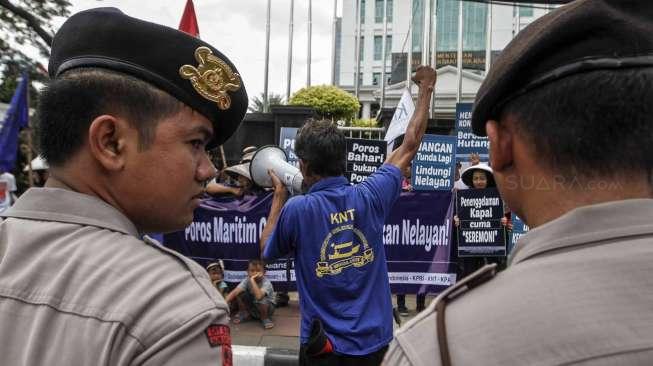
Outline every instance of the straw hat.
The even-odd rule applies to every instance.
[[[250,163],[248,161],[247,163],[235,165],[227,168],[226,167],[225,172],[233,177],[237,177],[239,175],[251,180],[251,178],[249,170]]]
[[[493,175],[493,172],[491,167],[484,163],[478,163],[480,164],[473,165],[466,168],[461,174],[461,179],[465,185],[473,189],[473,173],[477,170],[484,171],[486,174],[488,182],[487,186],[488,188],[497,186],[496,185]]]

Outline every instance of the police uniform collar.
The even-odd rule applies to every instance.
[[[92,226],[107,229],[136,237],[139,237],[138,231],[133,223],[120,211],[99,198],[62,188],[30,188],[15,203],[15,204],[4,212],[0,216],[36,220],[51,221]]]
[[[328,189],[326,188],[350,184],[344,176],[333,176],[329,177],[323,178],[311,186],[308,193],[312,193],[321,190]]]
[[[632,199],[603,203],[577,208],[550,222],[531,230],[519,240],[509,260],[511,266],[544,253],[562,249],[570,249],[587,245],[593,245],[597,242],[649,234],[653,234],[653,224],[650,219],[653,215],[653,199]]]

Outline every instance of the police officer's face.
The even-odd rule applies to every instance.
[[[134,135],[128,142],[130,152],[124,172],[129,182],[121,188],[125,195],[123,199],[123,209],[141,232],[166,232],[182,229],[192,222],[194,210],[199,206],[205,182],[215,176],[216,170],[205,151],[205,147],[213,132],[212,126],[209,120],[187,107],[183,107],[180,113],[163,119],[157,125],[153,142],[145,151],[138,151],[138,134]]]

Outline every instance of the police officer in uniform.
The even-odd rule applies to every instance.
[[[50,83],[42,93],[39,104],[39,138],[44,158],[49,162],[51,175],[44,188],[30,189],[3,216],[0,231],[0,365],[232,365],[227,306],[202,267],[149,239],[141,240],[142,233],[180,230],[191,222],[206,181],[216,175],[205,149],[221,144],[235,131],[247,108],[247,94],[235,67],[221,52],[206,43],[177,30],[132,18],[113,8],[99,8],[78,13],[67,20],[55,36],[49,65]]]
[[[490,160],[498,187],[506,203],[533,229],[520,240],[507,269],[493,278],[493,265],[481,269],[440,295],[429,308],[397,332],[384,361],[388,365],[650,365],[653,358],[653,222],[653,6],[649,0],[578,0],[557,9],[529,25],[503,50],[477,94],[472,119],[474,133],[490,137]]]

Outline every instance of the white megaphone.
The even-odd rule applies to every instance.
[[[302,192],[302,187],[303,177],[299,169],[287,162],[286,152],[277,146],[270,145],[259,148],[255,153],[250,164],[250,175],[253,181],[258,185],[262,187],[272,187],[272,181],[267,170],[272,170],[281,180],[289,190],[291,194],[297,194]]]

